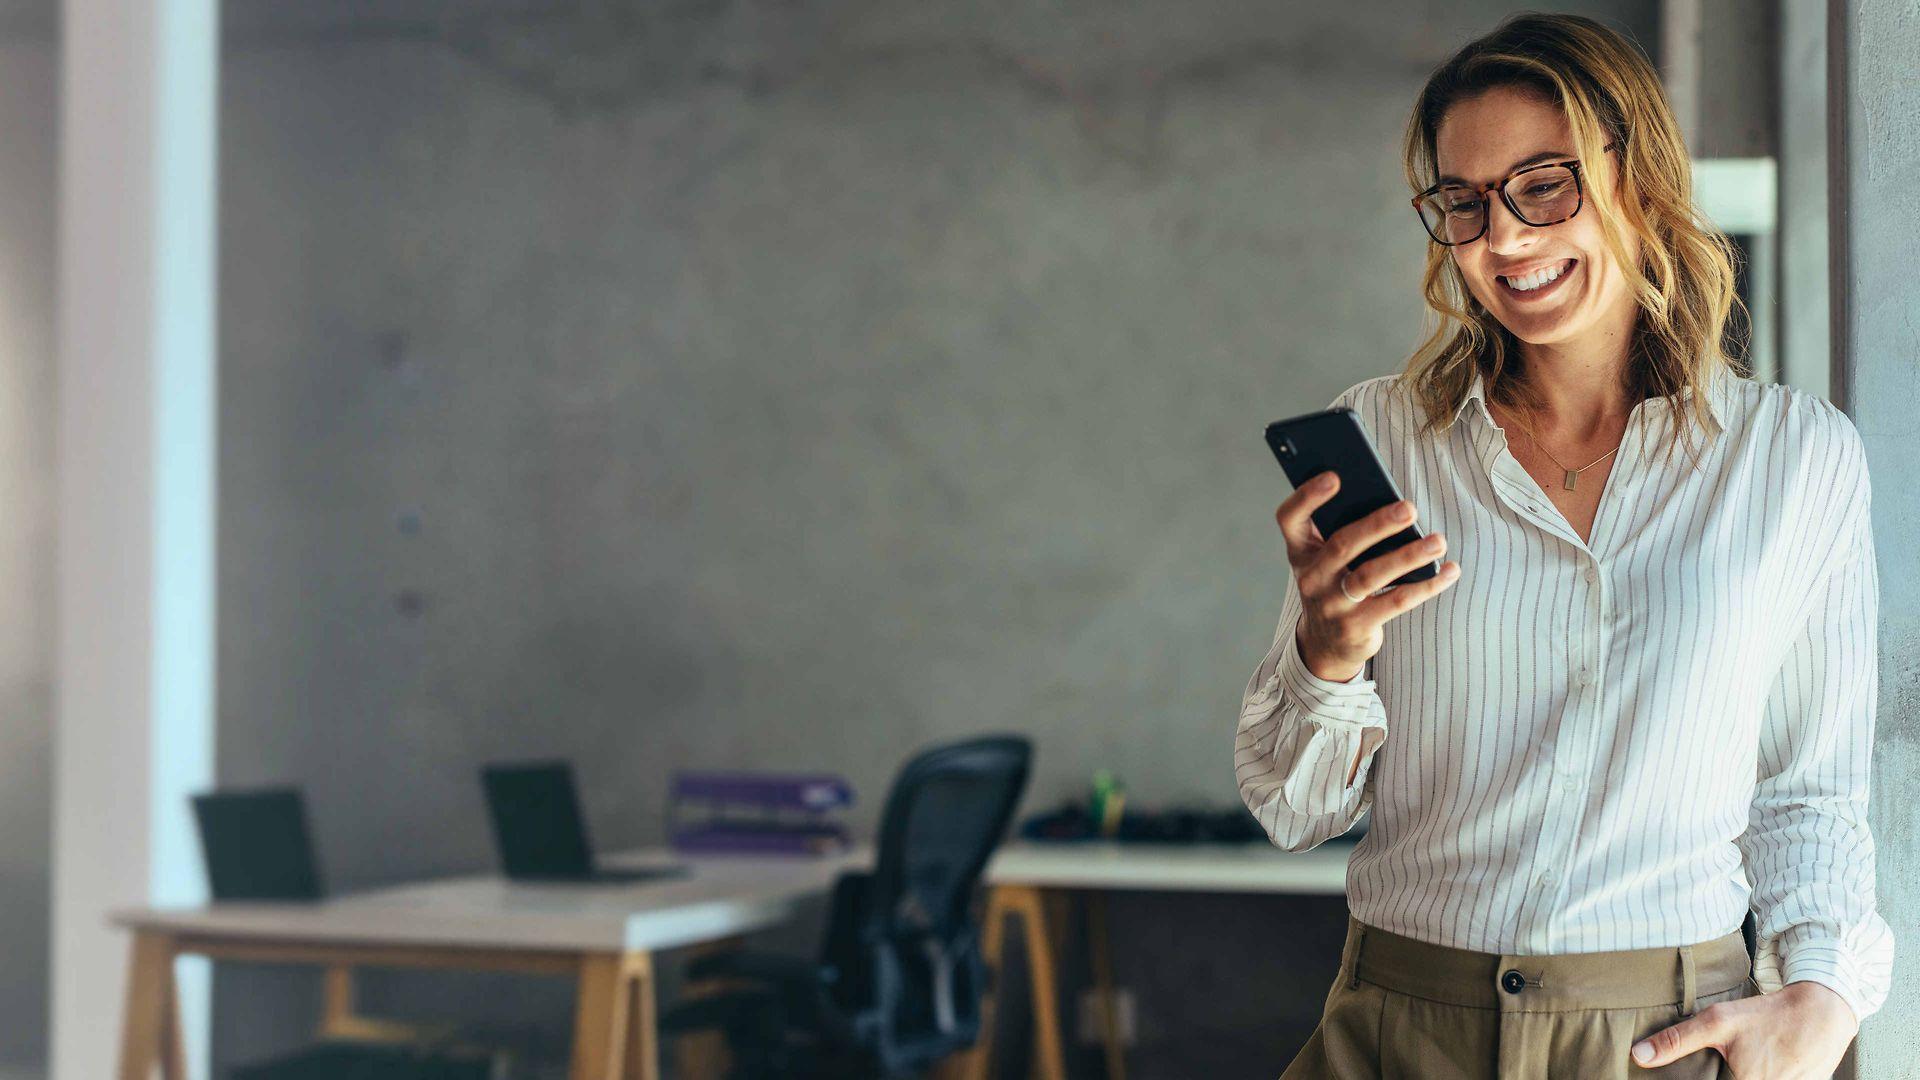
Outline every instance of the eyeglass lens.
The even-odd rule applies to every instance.
[[[1551,166],[1526,171],[1510,179],[1504,189],[1506,200],[1522,221],[1535,226],[1545,226],[1571,218],[1580,206],[1580,190],[1574,171],[1564,166]],[[1421,216],[1430,234],[1442,243],[1457,244],[1475,240],[1486,227],[1487,200],[1471,188],[1460,185],[1444,187],[1425,196],[1420,203]]]

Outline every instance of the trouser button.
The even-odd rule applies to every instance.
[[[1525,982],[1524,976],[1518,971],[1510,969],[1501,976],[1501,986],[1508,992],[1516,995],[1522,992]]]

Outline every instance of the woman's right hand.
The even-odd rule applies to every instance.
[[[1301,594],[1302,616],[1295,636],[1302,660],[1316,677],[1340,683],[1352,679],[1383,644],[1383,624],[1447,589],[1459,578],[1459,565],[1452,561],[1444,563],[1435,577],[1395,587],[1379,595],[1372,594],[1409,571],[1442,555],[1446,540],[1438,532],[1357,565],[1347,574],[1346,589],[1363,600],[1353,602],[1341,590],[1341,575],[1352,560],[1375,543],[1402,530],[1415,519],[1416,509],[1406,500],[1384,507],[1324,538],[1309,516],[1338,491],[1338,477],[1331,471],[1321,473],[1286,498],[1275,515],[1284,536],[1295,583]]]

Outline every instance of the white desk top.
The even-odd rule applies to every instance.
[[[1264,841],[1228,844],[1163,844],[1083,841],[1075,842],[1015,842],[1004,845],[986,870],[989,884],[1031,885],[1036,887],[1201,892],[1257,892],[1326,895],[1344,895],[1347,863],[1353,843],[1333,841],[1303,853],[1286,852]]]
[[[609,866],[640,866],[666,861],[688,866],[689,876],[648,882],[581,884],[515,883],[493,875],[436,880],[370,891],[312,904],[214,904],[196,908],[135,910],[115,914],[114,922],[125,927],[213,937],[314,943],[557,951],[631,951],[667,949],[749,932],[790,919],[800,901],[826,893],[841,870],[869,864],[869,849],[831,857],[690,857],[643,851],[606,859]]]
[[[218,904],[186,909],[144,909],[115,914],[119,926],[229,939],[314,943],[557,951],[629,951],[669,949],[763,929],[793,917],[800,902],[826,893],[841,872],[871,865],[870,847],[831,857],[687,857],[656,850],[609,858],[609,866],[642,866],[666,861],[688,866],[687,877],[628,884],[536,884],[511,882],[489,874],[401,885],[312,904]],[[1063,888],[1340,895],[1344,892],[1349,843],[1330,843],[1305,853],[1286,853],[1266,843],[1190,845],[1013,842],[1003,846],[987,869],[988,883]]]

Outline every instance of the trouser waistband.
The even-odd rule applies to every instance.
[[[1679,1004],[1686,1015],[1695,1012],[1696,999],[1741,987],[1752,967],[1740,930],[1705,942],[1674,947],[1538,956],[1483,953],[1428,943],[1367,925],[1349,915],[1341,973],[1352,987],[1362,980],[1405,994],[1451,1004],[1506,1011],[1553,1012],[1580,1009],[1624,1009]]]

